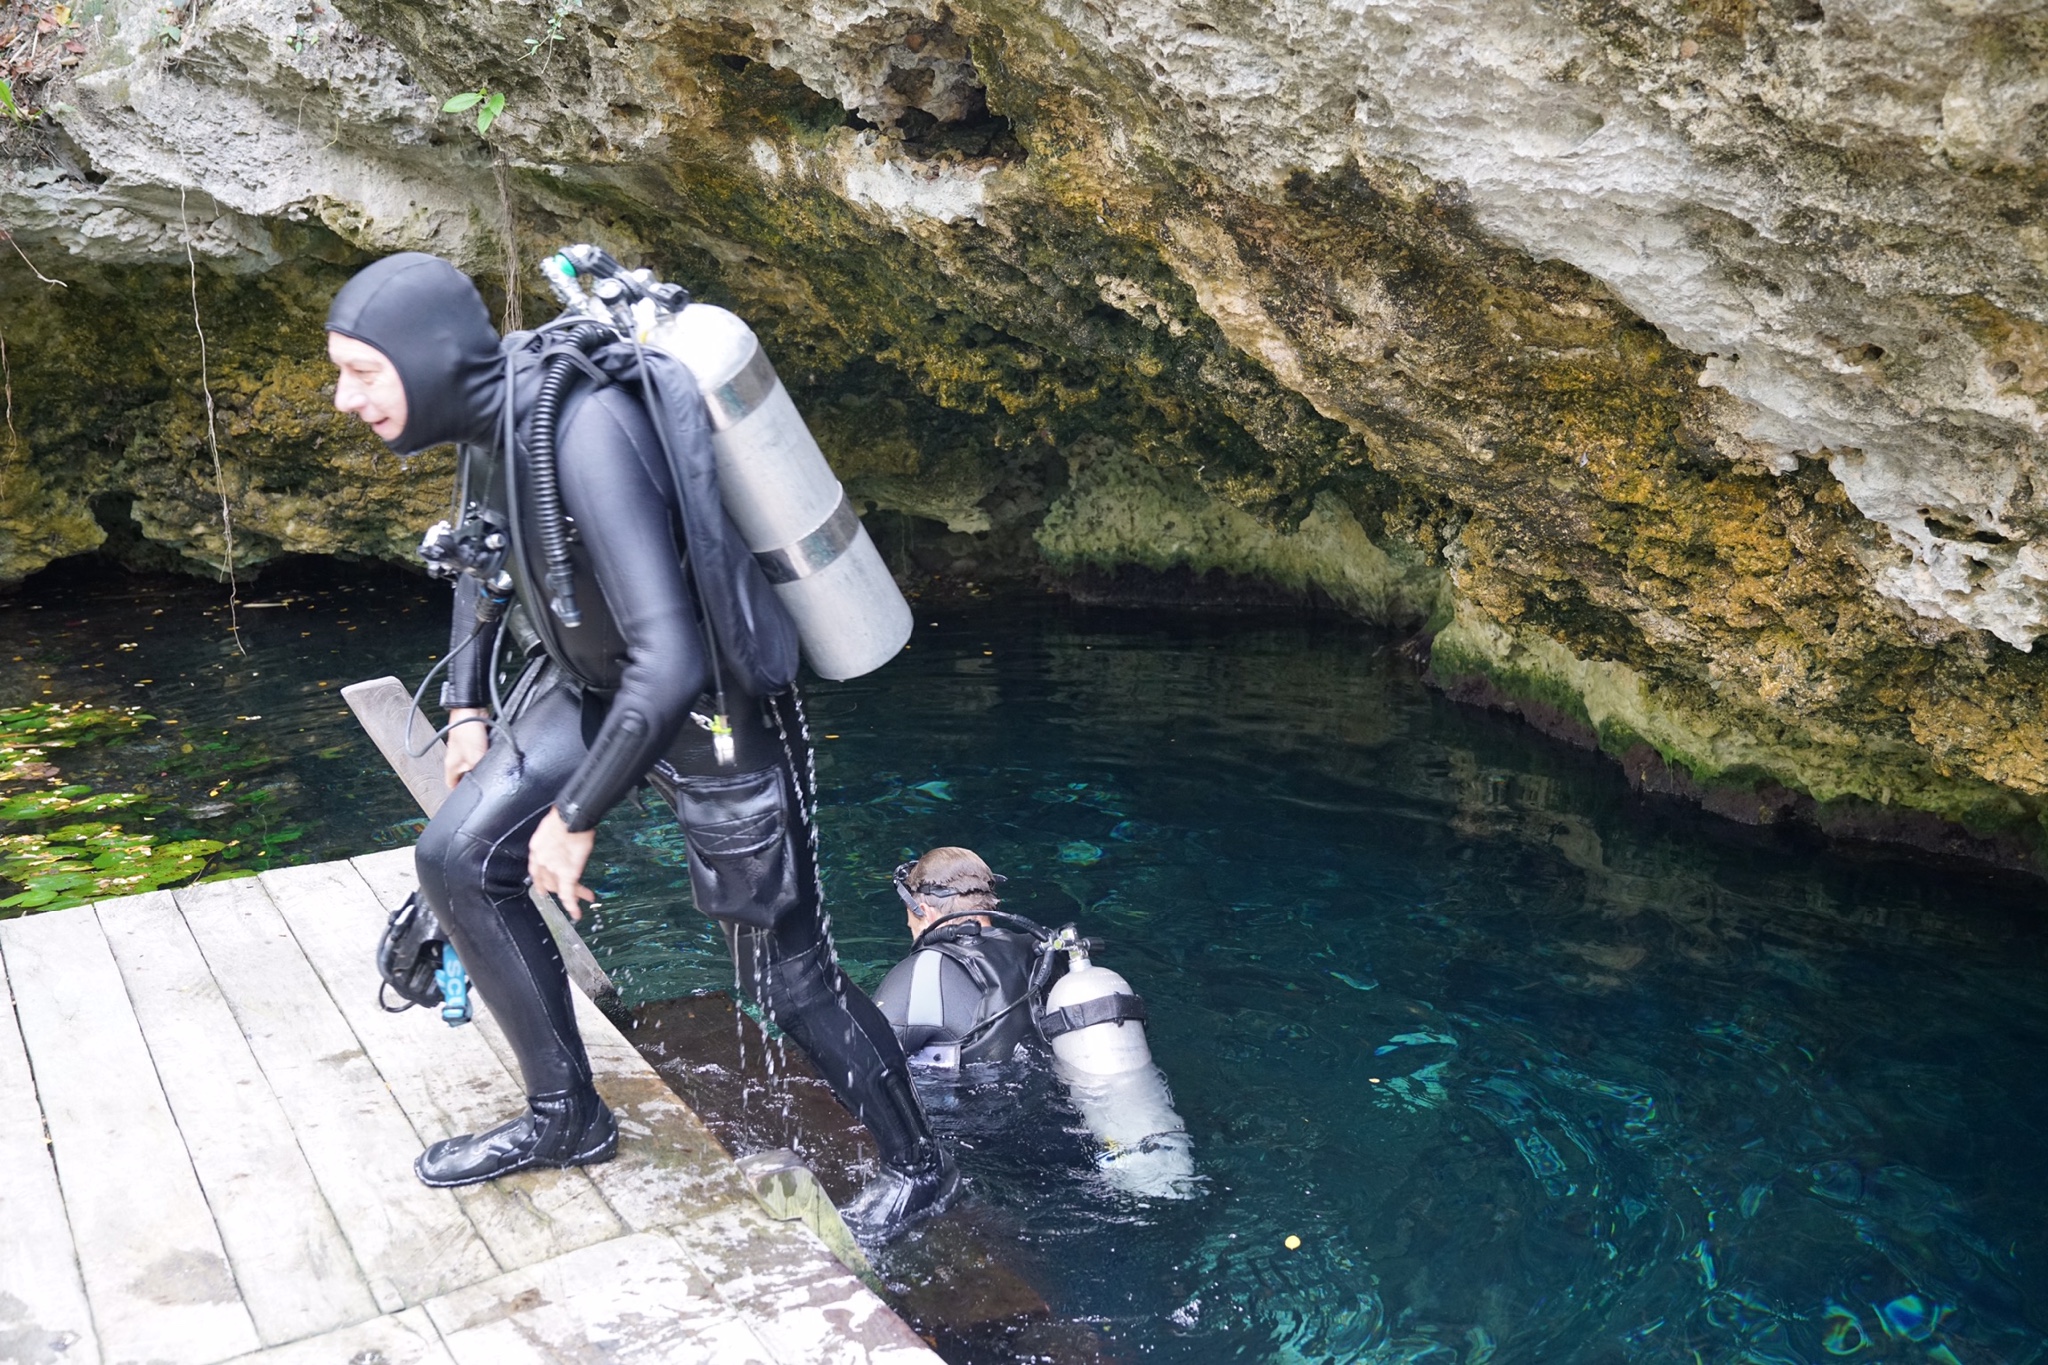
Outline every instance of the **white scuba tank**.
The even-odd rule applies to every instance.
[[[734,313],[712,305],[695,303],[659,318],[643,340],[680,360],[694,374],[709,409],[722,501],[793,619],[810,666],[822,677],[839,681],[872,672],[900,652],[911,634],[912,616],[908,605],[750,327]]]
[[[1118,1017],[1053,1035],[1055,1069],[1090,1132],[1102,1146],[1096,1162],[1111,1185],[1138,1196],[1176,1198],[1194,1194],[1192,1141],[1174,1107],[1164,1074],[1153,1062],[1142,1019]],[[1134,993],[1122,975],[1093,964],[1084,950],[1070,949],[1068,970],[1048,991],[1045,1014]]]
[[[1053,1037],[1050,1044],[1056,1057],[1075,1072],[1092,1075],[1114,1075],[1136,1070],[1151,1064],[1152,1057],[1142,1021],[1135,1019],[1119,1019],[1072,1030]],[[1069,970],[1054,983],[1046,996],[1045,1011],[1049,1014],[1099,999],[1135,995],[1127,981],[1118,973],[1093,964],[1085,952],[1072,951]]]
[[[1149,1062],[1134,1070],[1108,1075],[1079,1072],[1056,1060],[1055,1069],[1087,1128],[1101,1146],[1095,1161],[1109,1185],[1130,1194],[1150,1198],[1188,1198],[1196,1193],[1192,1140],[1176,1110],[1161,1068]]]

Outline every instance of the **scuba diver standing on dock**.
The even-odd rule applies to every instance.
[[[453,441],[462,455],[454,518],[430,532],[421,554],[454,580],[454,615],[441,704],[448,709],[446,776],[454,791],[428,825],[416,852],[422,894],[513,1045],[528,1095],[528,1112],[486,1132],[433,1143],[416,1164],[429,1186],[464,1186],[525,1168],[603,1162],[616,1152],[617,1123],[595,1091],[561,956],[527,888],[555,896],[575,918],[596,895],[581,883],[600,818],[644,780],[673,807],[686,835],[693,898],[725,930],[741,987],[795,1040],[878,1143],[883,1169],[844,1212],[857,1236],[879,1241],[945,1206],[958,1187],[957,1170],[929,1129],[896,1038],[874,1004],[841,973],[828,933],[816,861],[812,757],[795,680],[798,627],[716,496],[711,420],[689,369],[626,331],[573,317],[500,340],[470,279],[441,258],[408,252],[369,265],[340,290],[328,315],[329,353],[340,373],[334,405],[359,417],[401,457]],[[496,706],[498,653],[509,645],[525,663]]]

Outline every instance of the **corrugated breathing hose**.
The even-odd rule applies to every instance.
[[[556,422],[561,401],[572,375],[581,367],[578,355],[560,354],[546,364],[534,406],[531,433],[532,459],[529,474],[534,519],[545,564],[546,589],[550,595],[550,608],[565,627],[579,627],[581,616],[574,597],[573,572],[559,490],[556,463]],[[593,322],[567,328],[566,339],[582,353],[617,336],[613,330]]]

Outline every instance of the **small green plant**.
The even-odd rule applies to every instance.
[[[584,7],[584,0],[552,0],[551,9],[543,35],[538,38],[526,38],[527,50],[521,56],[520,61],[531,57],[544,48],[565,40],[564,21],[571,14],[581,11]]]
[[[33,116],[25,111],[18,105],[9,82],[0,78],[0,114],[19,122],[25,123],[31,121]]]
[[[475,109],[477,130],[480,135],[487,133],[489,128],[502,112],[507,101],[504,93],[491,91],[487,83],[477,89],[459,94],[447,100],[442,107],[443,113],[459,113]]]
[[[184,28],[178,21],[183,15],[183,8],[166,6],[156,10],[156,27],[152,37],[165,47],[182,45],[184,37]]]

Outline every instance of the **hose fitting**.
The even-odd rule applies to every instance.
[[[582,617],[575,601],[572,563],[568,548],[568,536],[560,500],[556,458],[556,426],[561,400],[578,363],[571,355],[558,355],[546,365],[535,402],[532,423],[532,467],[530,473],[533,511],[545,565],[545,586],[550,598],[550,609],[566,628],[579,627]],[[565,338],[580,351],[587,351],[613,337],[612,330],[593,322],[568,328]]]

